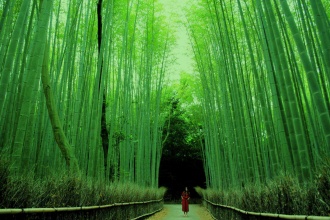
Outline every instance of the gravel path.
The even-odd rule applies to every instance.
[[[184,216],[182,211],[181,210],[181,204],[178,205],[174,204],[165,204],[163,210],[148,218],[148,220],[213,220],[213,219],[207,210],[201,205],[193,204],[189,205],[189,206],[190,212],[189,210],[188,216]]]

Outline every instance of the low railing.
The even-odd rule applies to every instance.
[[[270,213],[264,213],[252,212],[239,209],[235,207],[219,204],[214,203],[206,199],[203,200],[206,202],[206,207],[209,211],[214,219],[245,219],[243,220],[250,219],[271,219],[278,218],[276,219],[305,220],[330,220],[330,216],[319,216],[297,215],[276,214]],[[215,206],[217,210],[214,209]],[[225,210],[227,211],[222,211]]]
[[[127,202],[96,206],[69,207],[49,208],[20,208],[4,209],[0,209],[0,220],[9,219],[116,219],[128,219],[135,220],[140,219],[153,214],[161,210],[163,206],[163,198],[158,200],[154,200],[139,202]]]

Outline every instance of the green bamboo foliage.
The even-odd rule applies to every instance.
[[[6,1],[0,4],[0,31],[1,47],[0,83],[2,93],[0,106],[1,136],[0,154],[11,159],[13,172],[18,175],[29,173],[37,178],[66,171],[67,167],[75,159],[79,168],[73,170],[79,175],[95,182],[136,182],[143,186],[158,187],[158,170],[161,153],[161,138],[163,122],[160,105],[162,101],[162,88],[164,83],[168,49],[168,29],[161,18],[157,15],[158,5],[152,1],[129,0],[125,1],[103,1],[101,10],[98,14],[96,1],[79,0],[33,1]],[[105,118],[109,140],[107,153],[102,147],[101,124],[102,110],[105,106]],[[101,15],[103,22],[102,33],[102,41],[98,44],[98,15]]]
[[[203,105],[205,141],[204,152],[206,173],[209,178],[208,186],[215,188],[239,187],[243,184],[253,182],[264,182],[282,172],[294,174],[303,182],[310,180],[316,167],[329,155],[328,145],[328,120],[330,119],[328,109],[329,95],[328,86],[329,80],[325,73],[330,61],[324,58],[328,45],[324,37],[328,35],[329,15],[324,1],[307,2],[303,1],[226,1],[204,0],[194,8],[196,14],[188,16],[189,27],[196,63],[196,68],[200,75],[204,93]]]
[[[124,22],[121,34],[121,44],[114,45],[114,50],[119,52],[114,55],[114,67],[119,74],[111,76],[113,80],[110,87],[115,89],[111,95],[109,101],[113,104],[110,111],[110,142],[109,163],[112,164],[108,175],[111,180],[134,181],[142,185],[148,185],[157,186],[158,182],[157,175],[161,152],[160,131],[158,128],[162,126],[157,118],[159,114],[160,108],[158,103],[161,95],[163,81],[164,67],[162,66],[166,57],[166,41],[164,33],[155,23],[154,6],[152,2],[129,2],[127,9],[121,16]],[[143,162],[149,160],[151,164]],[[142,32],[138,27],[142,28]]]

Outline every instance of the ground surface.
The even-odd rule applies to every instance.
[[[194,204],[189,205],[190,212],[189,210],[188,216],[184,216],[182,211],[181,210],[181,204],[165,204],[163,210],[148,218],[148,220],[199,220],[213,220],[213,219],[209,213],[202,205]]]

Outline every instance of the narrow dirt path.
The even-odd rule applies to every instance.
[[[193,204],[189,205],[190,212],[189,210],[188,216],[184,216],[182,211],[181,210],[181,205],[173,204],[165,204],[163,210],[149,217],[148,220],[213,220],[213,219],[207,210],[201,205]]]

